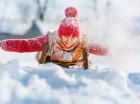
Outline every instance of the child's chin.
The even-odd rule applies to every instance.
[[[66,45],[66,47],[71,47],[71,45]]]

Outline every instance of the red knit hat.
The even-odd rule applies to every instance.
[[[71,36],[78,37],[80,33],[78,20],[76,19],[77,13],[77,12],[76,8],[72,7],[69,7],[65,9],[65,16],[66,16],[62,21],[58,29],[58,32],[59,36]]]

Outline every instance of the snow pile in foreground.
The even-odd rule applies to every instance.
[[[128,85],[131,90],[135,93],[136,93],[139,98],[140,98],[140,73],[133,73],[129,74],[129,84]]]
[[[76,69],[64,69],[58,66],[51,63],[50,64],[40,65],[36,67],[32,68],[28,67],[20,69],[20,66],[18,61],[17,60],[13,60],[6,63],[0,63],[0,100],[1,104],[133,104],[139,104],[140,100],[137,94],[132,91],[133,88],[131,83],[128,88],[128,78],[127,74],[123,71],[118,70],[111,68],[99,70],[100,69],[93,69],[85,71],[86,70],[80,69],[76,70]]]

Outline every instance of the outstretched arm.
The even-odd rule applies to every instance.
[[[104,56],[108,55],[108,49],[107,48],[103,48],[100,44],[96,43],[97,44],[93,44],[89,45],[89,53],[97,55]]]
[[[27,39],[11,39],[3,40],[0,44],[1,48],[6,51],[13,52],[20,52],[18,53],[27,52],[33,52],[42,51],[43,47],[44,44],[47,43],[48,39],[48,36],[46,35],[44,36],[35,38]]]

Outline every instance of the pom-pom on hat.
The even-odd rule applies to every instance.
[[[69,7],[65,9],[65,16],[66,16],[62,21],[58,29],[58,32],[59,36],[69,36],[78,37],[80,33],[79,27],[79,23],[76,17],[77,16],[77,12],[76,8],[72,7]]]

